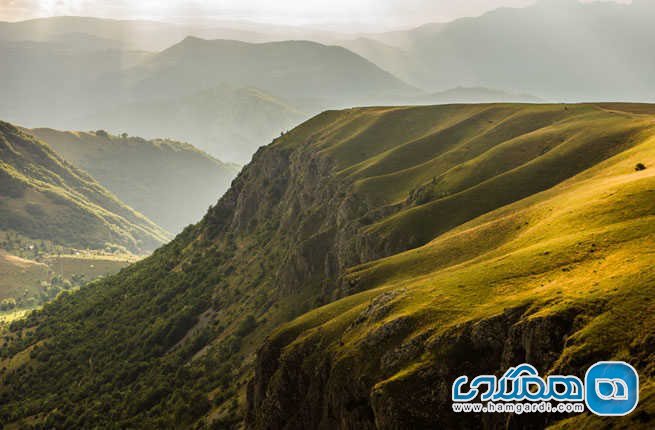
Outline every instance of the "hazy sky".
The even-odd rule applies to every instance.
[[[383,29],[408,27],[430,22],[442,22],[465,16],[475,16],[492,9],[502,6],[518,7],[532,4],[536,0],[189,0],[0,0],[0,20],[13,21],[39,17],[59,15],[75,15],[117,18],[141,18],[172,21],[186,21],[200,19],[235,19],[286,25],[319,25],[323,27],[353,28],[359,25],[364,26],[369,30],[376,28]],[[616,0],[624,3],[630,0]]]

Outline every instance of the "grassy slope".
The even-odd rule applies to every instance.
[[[309,137],[299,136],[293,141],[306,138],[321,152],[335,160],[339,177],[353,185],[354,192],[367,202],[371,214],[394,207],[392,216],[369,216],[371,224],[361,232],[364,237],[396,251],[403,250],[404,243],[409,236],[412,245],[421,245],[443,232],[484,213],[547,188],[635,144],[643,131],[652,127],[651,117],[623,112],[619,113],[593,105],[537,105],[492,104],[488,105],[460,105],[413,108],[374,108],[336,112],[308,122],[313,131]],[[324,127],[318,121],[328,122]]]
[[[285,346],[279,360],[283,363],[308,350],[303,363],[309,366],[327,355],[333,364],[333,374],[339,375],[347,365],[356,380],[370,381],[371,396],[394,397],[400,405],[399,393],[414,393],[421,390],[422,374],[443,360],[442,351],[436,349],[438,338],[469,323],[491,319],[511,309],[527,307],[517,324],[573,310],[578,313],[577,327],[569,334],[563,349],[543,372],[573,371],[578,373],[596,359],[619,359],[633,363],[639,370],[642,384],[641,403],[637,412],[629,417],[603,424],[634,428],[649,428],[648,416],[653,416],[655,384],[651,345],[655,324],[653,306],[655,275],[652,265],[655,254],[655,170],[635,172],[636,163],[655,164],[655,134],[652,129],[636,137],[636,145],[549,190],[488,213],[443,234],[421,247],[351,269],[347,277],[367,290],[304,315],[280,330],[270,343],[280,338]],[[394,367],[380,365],[383,353],[409,343],[413,339],[421,339],[422,353],[403,358]],[[383,328],[403,319],[411,322],[376,350],[366,347]],[[585,415],[568,419],[561,427],[584,425],[596,429],[602,420]],[[582,141],[594,137],[598,143],[597,128],[586,127],[577,131]],[[375,303],[390,297],[378,318],[370,316]],[[613,120],[601,130],[610,137],[615,135]],[[423,211],[422,215],[433,224],[440,220]],[[620,106],[613,106],[621,118],[627,117]],[[653,116],[638,119],[654,124]],[[479,162],[476,171],[484,170],[484,162]],[[560,130],[567,130],[565,122],[556,126]]]
[[[653,172],[632,173],[636,162],[652,163],[649,139],[655,129],[650,106],[498,105],[376,108],[326,112],[301,125],[256,154],[218,205],[199,223],[150,257],[112,278],[58,301],[16,328],[15,333],[28,333],[4,351],[11,358],[30,348],[38,350],[30,372],[7,374],[1,393],[6,396],[2,409],[13,421],[35,414],[69,426],[105,422],[107,415],[99,405],[106,405],[114,421],[126,426],[188,424],[205,415],[233,419],[224,413],[235,412],[231,400],[244,395],[242,382],[250,376],[252,354],[276,325],[326,298],[366,290],[305,315],[282,330],[272,339],[287,344],[289,354],[312,339],[325,339],[316,357],[350,357],[384,390],[425,361],[405,361],[391,373],[377,366],[376,357],[393,346],[363,351],[358,343],[389,319],[407,314],[412,328],[404,337],[455,321],[475,320],[530,300],[546,312],[557,309],[547,298],[568,295],[567,283],[572,274],[605,270],[605,266],[589,269],[583,263],[591,254],[608,257],[608,267],[621,259],[615,247],[647,253],[648,243],[629,242],[642,231],[621,229],[621,222],[646,223],[650,204],[608,195],[627,191],[613,175],[634,186]],[[384,290],[403,290],[395,297],[389,318],[370,320],[338,339],[346,327]],[[606,217],[595,220],[583,203],[608,201],[616,203]],[[648,260],[647,254],[639,256],[610,282],[619,289],[622,279]],[[340,261],[335,270],[351,268],[344,283],[325,273],[333,261]],[[548,201],[561,224],[547,225]],[[566,298],[586,301],[584,288]],[[448,211],[454,197],[460,212]],[[256,320],[255,328],[246,324],[248,314]],[[582,215],[567,210],[567,201],[578,210]],[[601,279],[594,294],[606,290]],[[561,229],[572,229],[570,237],[561,235]],[[577,199],[581,192],[589,193],[589,199]],[[100,329],[106,336],[89,336]]]
[[[125,205],[98,184],[88,174],[76,169],[56,155],[47,145],[7,123],[0,123],[0,180],[3,186],[3,195],[0,204],[0,229],[12,230],[34,239],[46,239],[65,245],[81,248],[98,248],[110,244],[123,246],[134,252],[141,252],[158,246],[169,237],[167,233],[143,216]]]
[[[125,139],[114,136],[106,136],[82,132],[65,132],[49,129],[37,129],[29,131],[51,146],[55,151],[72,164],[85,170],[120,199],[158,224],[172,232],[177,232],[187,225],[199,220],[209,205],[215,203],[217,196],[222,195],[237,172],[236,165],[223,163],[187,144],[166,140],[145,140],[133,137]]]

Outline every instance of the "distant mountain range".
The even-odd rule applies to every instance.
[[[649,0],[635,0],[628,4],[618,4],[614,2],[580,2],[576,0],[540,0],[534,5],[523,8],[501,8],[474,18],[464,18],[442,24],[429,24],[413,30],[371,35],[340,43],[411,84],[431,92],[459,86],[480,86],[531,94],[547,100],[566,101],[616,100],[633,101],[655,101],[655,90],[652,77],[655,72],[655,58],[651,54],[655,48],[655,31],[652,22],[655,17],[655,3]]]
[[[655,35],[651,22],[655,15],[652,2],[637,0],[628,5],[606,2],[580,3],[575,0],[541,1],[531,7],[498,9],[478,17],[425,25],[409,31],[350,35],[299,28],[216,23],[212,25],[175,25],[161,22],[105,20],[96,18],[60,17],[0,24],[0,53],[6,61],[0,72],[0,91],[7,96],[0,100],[0,117],[28,126],[62,129],[107,129],[115,134],[125,132],[151,138],[168,137],[189,142],[221,159],[245,164],[258,146],[322,110],[366,105],[603,100],[655,101],[652,77],[655,72],[653,55]],[[281,40],[288,37],[308,40]],[[618,28],[611,35],[607,28]]]
[[[171,137],[187,140],[217,157],[245,163],[258,146],[301,121],[328,107],[387,103],[396,99],[419,96],[421,92],[346,49],[309,42],[296,41],[255,44],[225,40],[205,40],[191,37],[157,54],[105,48],[104,39],[100,39],[98,51],[87,50],[87,42],[93,44],[94,36],[82,42],[1,42],[0,50],[11,65],[0,72],[0,87],[7,96],[0,101],[0,114],[12,121],[31,126],[47,126],[60,129],[91,129],[103,127],[117,134],[124,132],[150,137]],[[213,127],[198,127],[200,121]],[[41,70],[48,70],[48,74],[41,76]]]
[[[254,44],[230,40],[206,40],[193,37],[188,37],[179,43],[119,75],[117,84],[126,92],[126,96],[140,100],[184,95],[226,84],[236,87],[254,87],[288,99],[296,100],[315,99],[344,104],[357,102],[376,101],[419,93],[418,91],[361,57],[343,48],[304,41],[291,41]]]
[[[31,20],[17,23],[0,23],[0,40],[55,42],[77,38],[76,45],[89,45],[90,38],[97,39],[95,44],[104,48],[121,46],[123,50],[143,50],[160,51],[178,43],[188,36],[207,39],[230,39],[256,43],[289,40],[309,40],[330,45],[340,45],[365,58],[404,81],[429,93],[460,87],[483,87],[533,95],[546,100],[654,100],[654,96],[650,78],[655,68],[655,62],[649,54],[653,49],[654,31],[650,23],[655,17],[655,5],[649,0],[635,0],[628,4],[609,2],[580,2],[576,0],[539,0],[536,4],[522,8],[500,8],[478,17],[464,18],[445,23],[430,23],[412,30],[381,33],[346,34],[301,27],[287,27],[231,22],[177,25],[150,21],[124,21],[77,17],[61,17]],[[289,94],[273,93],[284,98]]]
[[[73,16],[34,19],[18,22],[0,22],[0,40],[11,41],[33,41],[50,42],[83,34],[106,40],[110,40],[129,50],[161,51],[181,41],[188,36],[192,36],[207,39],[227,39],[255,43],[290,40],[310,40],[328,44],[347,38],[346,34],[303,27],[270,25],[256,22],[220,20],[209,18],[206,22],[184,23],[171,23],[148,20],[120,20]]]

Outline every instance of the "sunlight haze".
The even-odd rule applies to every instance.
[[[292,0],[273,1],[261,0],[184,1],[178,0],[167,1],[159,0],[131,1],[83,0],[0,0],[0,20],[11,21],[62,15],[90,16],[120,19],[147,19],[177,22],[190,22],[209,23],[213,21],[249,21],[280,25],[303,26],[316,26],[328,29],[351,32],[366,31],[379,31],[416,26],[431,22],[446,22],[460,17],[476,16],[499,7],[520,7],[533,4],[535,0],[469,0],[463,1],[441,0],[361,0],[357,1],[341,0],[316,0],[312,1]],[[619,3],[628,3],[628,0],[618,0]]]

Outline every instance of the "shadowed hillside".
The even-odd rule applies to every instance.
[[[649,423],[653,413],[650,302],[652,295],[652,166],[655,162],[655,107],[644,105],[491,105],[366,108],[324,112],[260,149],[202,221],[147,258],[116,275],[59,300],[13,326],[2,354],[6,368],[0,388],[0,415],[5,423],[38,422],[57,427],[187,427],[211,424],[215,428],[236,427],[245,420],[253,428],[399,428],[453,424],[448,404],[451,375],[493,372],[527,359],[544,372],[554,369],[580,374],[592,360],[629,357],[643,377],[642,403],[630,424]],[[498,428],[501,417],[465,417],[467,427]],[[596,426],[604,423],[583,415],[575,419]],[[552,422],[561,417],[538,416],[525,418]],[[545,421],[528,423],[543,428]],[[639,162],[647,169],[634,171]]]
[[[146,140],[136,137],[112,136],[105,133],[63,132],[50,129],[36,129],[28,131],[49,145],[66,160],[86,171],[124,202],[169,231],[178,232],[188,225],[198,221],[217,197],[223,194],[238,171],[237,166],[223,163],[187,144],[168,140]]]

